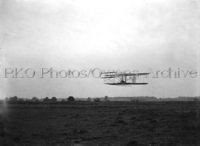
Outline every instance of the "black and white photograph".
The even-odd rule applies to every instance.
[[[0,0],[0,146],[200,146],[200,1],[196,0]]]

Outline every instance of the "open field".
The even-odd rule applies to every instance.
[[[27,105],[13,104],[7,105],[7,111],[0,116],[0,145],[7,146],[200,146],[200,122],[197,111],[198,106],[197,102],[116,102],[101,102],[97,103],[91,102],[75,102],[77,103],[63,104],[33,104]]]

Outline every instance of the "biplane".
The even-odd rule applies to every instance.
[[[137,82],[137,78],[140,76],[143,76],[151,74],[149,73],[126,73],[110,72],[102,72],[101,77],[101,78],[106,79],[117,79],[117,82],[112,80],[109,80],[112,82],[105,82],[105,84],[112,85],[123,85],[121,86],[128,85],[145,85],[149,83],[145,82]]]

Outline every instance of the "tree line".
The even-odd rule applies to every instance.
[[[109,101],[107,96],[105,96],[103,100],[99,98],[93,98],[93,99],[89,97],[88,98],[84,100],[78,99],[72,96],[68,96],[67,98],[63,98],[61,99],[54,96],[50,98],[50,97],[41,98],[35,97],[29,98],[31,99],[24,98],[20,98],[16,96],[12,96],[14,97],[9,97],[5,98],[5,100],[7,103],[14,104],[28,104],[28,103],[32,104],[36,103],[34,104],[39,104],[39,103],[43,104],[47,104],[64,103],[71,103],[80,101],[95,102],[105,101]]]
[[[26,103],[47,103],[45,104],[54,103],[61,103],[70,102],[74,102],[77,100],[72,96],[67,97],[69,98],[63,99],[59,99],[55,97],[51,97],[50,99],[50,97],[40,98],[36,97],[32,97],[31,99],[24,98],[20,98],[16,96],[14,96],[12,97],[7,98],[4,100],[8,103],[12,103],[10,104],[15,103],[23,103],[21,104]]]

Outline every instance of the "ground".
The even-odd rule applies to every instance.
[[[101,102],[97,103],[91,102],[75,102],[77,103],[61,104],[13,104],[7,105],[5,112],[0,115],[0,145],[5,146],[200,146],[200,120],[198,114],[198,102]]]

